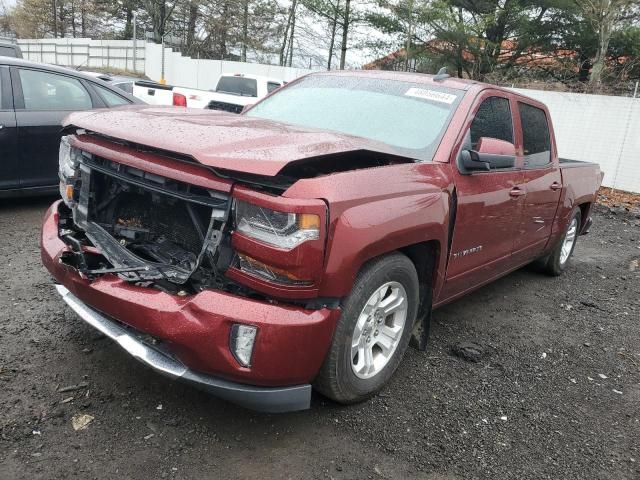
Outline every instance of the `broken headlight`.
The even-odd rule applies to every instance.
[[[74,191],[79,175],[79,166],[81,155],[80,151],[70,145],[69,136],[62,136],[59,149],[59,166],[60,194],[65,204],[70,207],[74,204]]]
[[[248,237],[285,250],[289,250],[309,240],[317,240],[320,235],[320,217],[314,214],[281,212],[262,207],[240,200],[236,200],[235,211],[235,222],[237,231]]]

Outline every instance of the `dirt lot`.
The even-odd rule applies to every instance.
[[[600,207],[591,234],[579,240],[572,265],[562,278],[549,278],[524,269],[436,312],[430,347],[425,353],[410,349],[393,382],[381,395],[361,405],[343,408],[316,396],[311,411],[282,415],[265,415],[249,412],[158,376],[128,357],[119,347],[95,333],[62,304],[39,260],[38,234],[40,218],[50,200],[1,201],[0,210],[0,362],[0,479],[105,478],[285,478],[326,479],[401,478],[432,479],[507,478],[594,479],[640,479],[640,218],[619,208]],[[479,363],[467,362],[451,354],[451,347],[466,340],[481,343],[484,353]],[[88,414],[95,419],[82,431],[72,429],[73,415]],[[59,392],[62,387],[81,384],[79,390]]]

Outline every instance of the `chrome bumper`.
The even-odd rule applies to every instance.
[[[276,413],[308,409],[310,405],[311,391],[311,385],[303,385],[288,387],[261,387],[242,384],[227,381],[196,372],[188,368],[178,360],[154,347],[149,345],[138,338],[127,329],[86,305],[62,285],[56,285],[56,289],[66,303],[87,323],[118,343],[121,347],[138,360],[164,375],[193,385],[216,396],[247,408],[264,412]]]

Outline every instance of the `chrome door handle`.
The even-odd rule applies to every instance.
[[[509,193],[510,196],[514,197],[518,197],[526,194],[526,192],[518,187],[514,187]]]
[[[553,182],[550,186],[551,189],[555,191],[558,190],[559,190],[563,187],[562,186],[561,184],[557,182]]]

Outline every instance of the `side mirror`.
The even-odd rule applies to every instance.
[[[487,171],[493,168],[510,168],[515,165],[516,155],[515,146],[510,142],[488,137],[481,137],[477,144],[476,150],[463,150],[461,153],[462,166],[467,170],[483,170]]]
[[[242,114],[244,113],[254,106],[254,104],[246,104],[242,109],[240,113]]]

